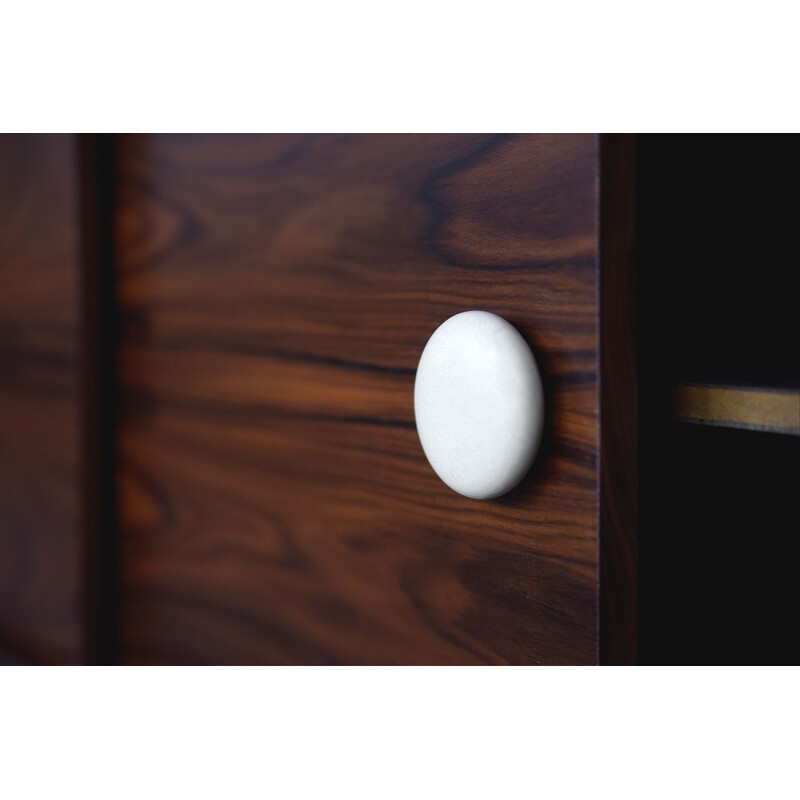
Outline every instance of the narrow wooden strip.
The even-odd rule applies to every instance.
[[[675,419],[706,424],[766,431],[800,436],[800,389],[796,391],[682,384],[673,389],[670,399],[670,415]]]
[[[83,467],[81,423],[83,367],[81,341],[81,244],[79,235],[80,199],[78,140],[74,135],[4,135],[0,136],[0,334],[3,343],[0,355],[0,644],[11,658],[33,663],[80,663],[85,660],[86,634],[82,611],[85,572],[80,478]]]

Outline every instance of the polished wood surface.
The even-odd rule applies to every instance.
[[[122,655],[127,662],[340,663],[596,663],[599,655],[598,594],[598,334],[599,321],[598,139],[582,136],[394,136],[120,137],[118,144],[117,297],[121,315],[119,465],[122,585]],[[489,309],[511,321],[532,345],[545,377],[548,408],[546,439],[532,474],[508,496],[488,503],[460,497],[440,482],[425,460],[414,428],[413,385],[416,362],[431,332],[450,315],[469,308]]]
[[[85,627],[83,597],[85,560],[82,511],[82,453],[81,300],[79,154],[77,136],[0,136],[0,405],[0,649],[9,652],[8,659],[34,662],[77,662],[85,656]]]

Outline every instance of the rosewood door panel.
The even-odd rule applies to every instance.
[[[597,663],[600,650],[600,464],[601,196],[599,140],[593,136],[184,136],[118,136],[116,229],[117,303],[120,321],[118,364],[120,415],[117,435],[123,659],[128,662],[211,663]],[[416,364],[429,335],[449,316],[474,307],[494,312],[513,322],[531,346],[543,371],[548,409],[544,444],[531,474],[511,494],[490,502],[458,496],[439,480],[425,460],[414,426],[413,387]]]
[[[86,545],[83,512],[83,394],[81,202],[78,136],[0,136],[0,662],[82,662],[86,653]]]

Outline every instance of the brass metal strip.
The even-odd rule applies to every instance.
[[[669,411],[672,417],[679,420],[706,424],[766,431],[800,436],[800,391],[687,384],[681,384],[674,388],[670,397]]]

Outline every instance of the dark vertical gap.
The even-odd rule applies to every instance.
[[[84,316],[83,334],[84,378],[84,504],[86,527],[86,580],[85,607],[86,633],[85,660],[93,664],[117,664],[120,658],[119,610],[120,606],[116,488],[116,431],[118,398],[116,365],[117,337],[114,254],[115,166],[115,140],[113,135],[85,134],[80,137],[82,239],[84,259],[83,284]]]
[[[624,665],[637,663],[638,633],[638,438],[636,258],[636,137],[628,134],[600,136],[600,449],[599,600],[599,663]]]

